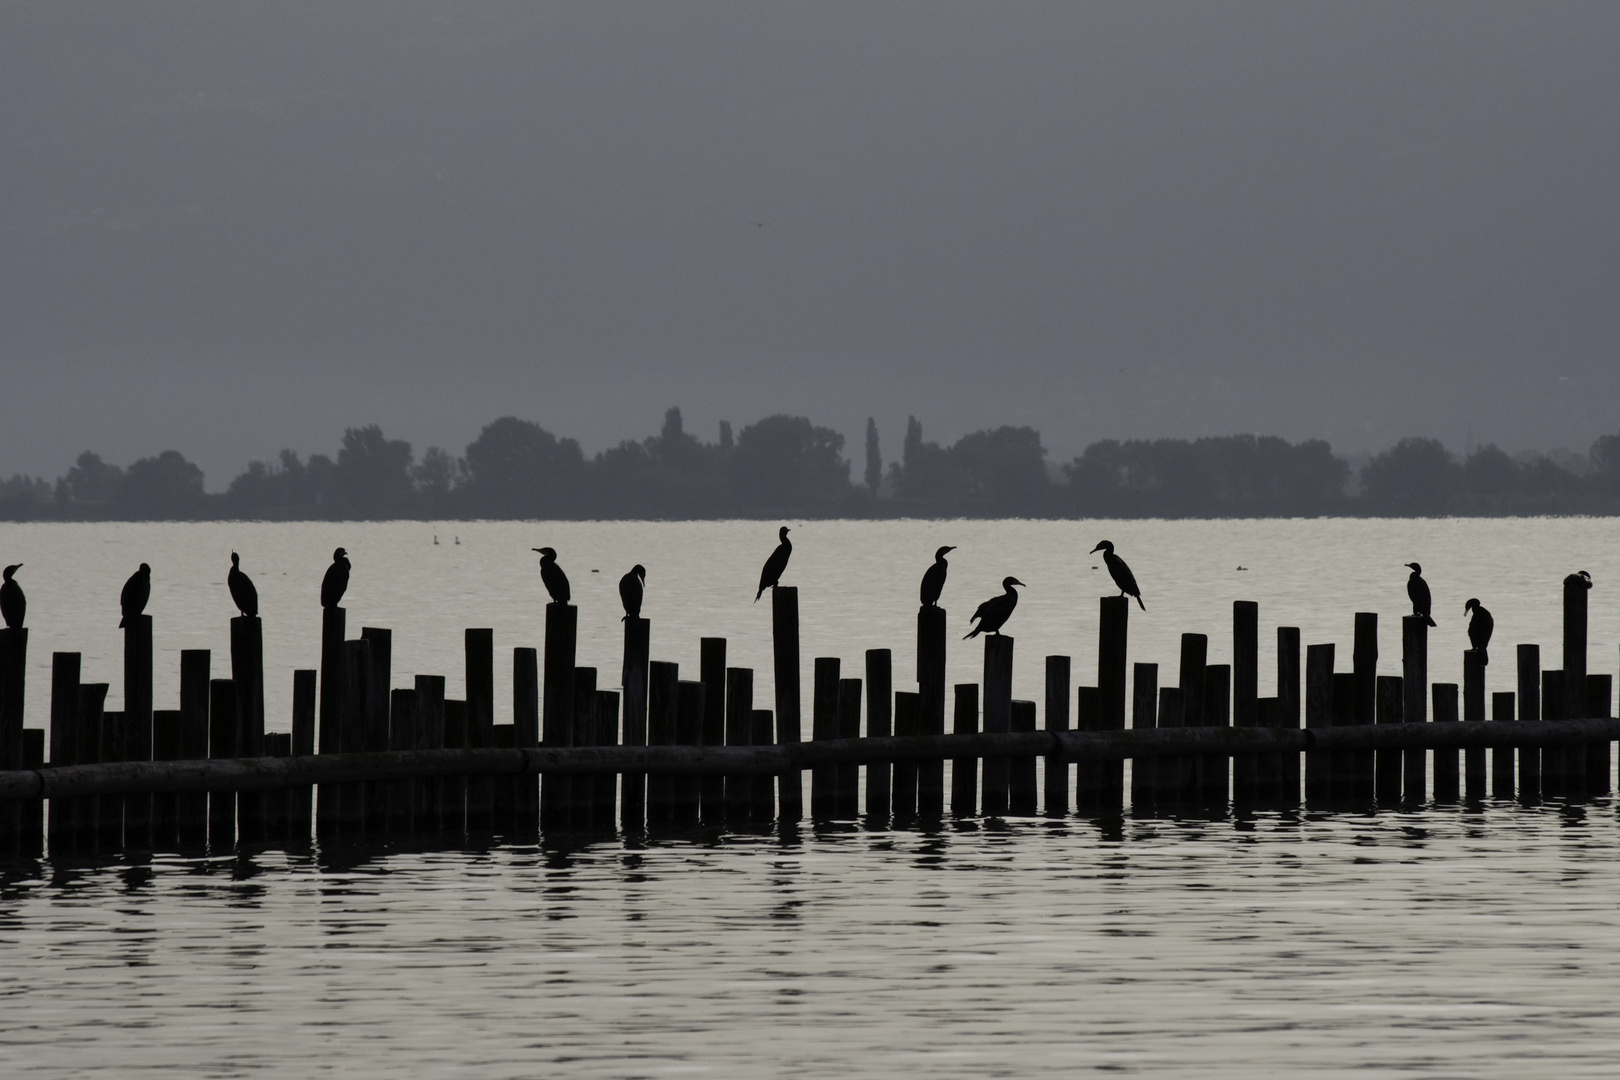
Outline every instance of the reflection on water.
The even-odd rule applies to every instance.
[[[1234,820],[991,820],[910,832],[819,825],[781,833],[699,830],[647,839],[595,836],[457,850],[349,845],[137,864],[60,861],[9,865],[0,879],[0,984],[7,1076],[318,1074],[354,1076],[700,1076],[1067,1075],[1086,1068],[1153,1077],[1365,1073],[1434,1076],[1610,1075],[1620,980],[1620,826],[1612,800],[1580,807],[1498,805],[1417,813],[1262,815]]]

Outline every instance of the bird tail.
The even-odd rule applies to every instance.
[[[1141,610],[1145,611],[1145,605],[1139,593],[1136,597]]]
[[[1433,620],[1431,616],[1425,614],[1424,618],[1427,625],[1431,627],[1436,627],[1437,623]]]
[[[126,627],[127,618],[121,618],[118,628],[122,629]]]
[[[1479,654],[1481,667],[1487,666],[1489,662],[1488,657],[1488,652],[1486,648],[1480,648],[1476,650]]]
[[[758,599],[762,596],[763,592],[763,587],[756,592],[756,597],[754,598],[754,602],[757,603]]]

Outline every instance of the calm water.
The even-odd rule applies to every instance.
[[[938,833],[858,830],[603,840],[572,850],[266,852],[232,859],[10,866],[0,893],[0,1058],[6,1076],[336,1074],[359,1077],[1030,1076],[1093,1070],[1148,1076],[1364,1075],[1505,1077],[1613,1075],[1620,1039],[1620,812],[1607,799],[1579,808],[1510,806],[1209,822],[951,821]],[[1213,662],[1229,659],[1230,600],[1259,600],[1263,625],[1298,624],[1308,642],[1347,641],[1356,609],[1382,613],[1385,673],[1399,671],[1394,622],[1405,609],[1403,561],[1420,560],[1436,594],[1433,677],[1460,667],[1463,599],[1479,595],[1498,617],[1493,688],[1509,688],[1511,643],[1558,644],[1560,578],[1574,568],[1594,574],[1591,670],[1615,670],[1617,608],[1603,599],[1620,572],[1613,520],[1496,522],[804,523],[787,581],[800,586],[806,658],[839,654],[856,675],[864,648],[894,647],[897,673],[910,670],[915,583],[937,544],[958,543],[945,602],[956,625],[1010,573],[1030,584],[1009,629],[1019,640],[1018,693],[1039,698],[1041,655],[1068,652],[1088,682],[1103,575],[1084,550],[1111,538],[1138,572],[1149,607],[1132,615],[1132,659],[1174,664],[1179,632],[1209,632]],[[770,524],[0,525],[0,562],[22,561],[30,598],[32,726],[42,723],[50,651],[82,649],[86,678],[118,683],[117,589],[137,561],[154,565],[159,707],[173,707],[180,648],[213,647],[222,669],[230,605],[221,582],[234,546],[263,596],[273,727],[285,727],[291,668],[315,665],[319,575],[337,543],[354,553],[350,624],[392,626],[397,685],[419,670],[458,677],[461,628],[495,626],[498,651],[540,643],[542,593],[528,547],[557,546],[581,604],[581,661],[617,672],[616,578],[632,561],[646,563],[655,657],[695,665],[698,635],[730,637],[733,663],[760,668],[759,701],[768,704],[768,607],[750,604],[758,566],[775,542]],[[976,642],[954,649],[952,680],[976,680]]]

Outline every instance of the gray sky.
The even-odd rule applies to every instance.
[[[378,422],[392,435],[460,451],[490,418],[516,413],[595,449],[655,431],[665,406],[681,404],[693,432],[791,410],[858,437],[869,413],[894,456],[909,412],[937,439],[1007,422],[1035,425],[1059,460],[1099,438],[1258,432],[1329,439],[1341,452],[1381,447],[1406,434],[1581,450],[1620,421],[1620,3],[856,3],[208,2],[40,2],[0,6],[0,469],[56,476],[86,447],[120,463],[173,447],[202,464],[215,491],[255,456],[333,451],[344,426]]]

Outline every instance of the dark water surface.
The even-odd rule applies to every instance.
[[[117,865],[11,864],[0,900],[0,1056],[6,1076],[666,1077],[1054,1076],[1095,1071],[1138,1076],[1613,1076],[1620,1050],[1620,832],[1611,800],[1579,808],[1489,806],[1360,816],[1268,815],[1249,820],[948,822],[937,832],[867,831],[851,824],[786,835],[697,833],[648,841],[606,837],[565,850],[516,845],[469,851],[342,849]]]

